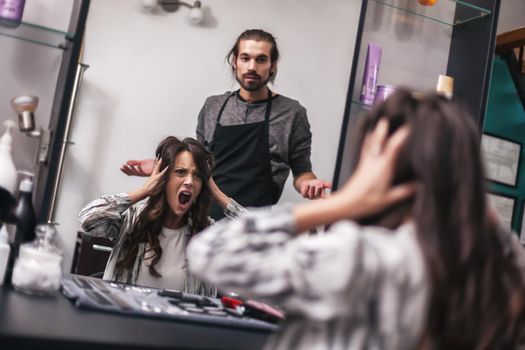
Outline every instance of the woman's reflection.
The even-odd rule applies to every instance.
[[[159,288],[168,288],[210,296],[216,296],[216,288],[195,279],[186,268],[186,246],[192,236],[209,226],[213,222],[207,215],[212,196],[221,205],[226,215],[234,218],[245,209],[223,194],[211,179],[210,174],[213,164],[213,155],[195,139],[187,138],[181,141],[175,137],[171,136],[161,141],[157,148],[154,170],[147,180],[139,189],[116,195],[106,195],[90,203],[80,212],[79,217],[82,227],[89,235],[106,237],[112,240],[115,244],[104,272],[104,279]]]

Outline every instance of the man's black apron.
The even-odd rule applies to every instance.
[[[215,129],[209,148],[214,154],[216,163],[212,175],[215,182],[224,193],[245,207],[258,207],[272,205],[277,202],[277,190],[272,178],[269,145],[269,120],[272,102],[272,94],[269,89],[264,121],[247,124],[224,126],[220,124],[222,114],[229,99],[238,93],[238,91],[228,96],[221,108],[217,117]],[[213,202],[209,215],[216,220],[224,217],[223,210],[219,205]]]

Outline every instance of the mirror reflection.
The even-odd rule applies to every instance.
[[[236,160],[245,157],[245,163],[234,164],[238,169],[244,168],[250,179],[270,173],[263,188],[251,191],[253,184],[243,184],[243,191],[256,199],[246,198],[227,187],[238,180],[225,171],[214,176],[228,201],[232,199],[243,206],[289,202],[296,202],[318,197],[332,180],[355,40],[360,1],[334,1],[331,5],[290,1],[269,1],[259,5],[253,17],[253,4],[237,1],[202,5],[204,19],[199,27],[186,22],[184,11],[168,13],[161,10],[153,13],[123,1],[110,2],[93,1],[90,7],[82,62],[91,66],[84,76],[71,137],[75,144],[68,152],[56,217],[65,253],[65,267],[71,261],[72,271],[88,275],[99,272],[109,275],[104,258],[117,265],[115,249],[110,252],[110,243],[90,236],[116,237],[116,226],[103,234],[96,232],[75,242],[77,232],[94,228],[86,218],[92,201],[140,189],[151,177],[127,176],[120,171],[121,166],[133,176],[138,171],[153,171],[156,145],[168,136],[196,138],[212,150],[223,149],[222,158],[217,156],[217,165],[232,156]],[[232,147],[216,136],[215,122],[226,99],[220,122],[221,127],[243,124],[248,125],[263,121],[270,101],[269,130],[268,148],[253,144],[254,153],[247,154],[245,145],[235,157],[231,153]],[[256,50],[242,42],[242,50],[228,60],[227,54],[243,31],[258,27],[275,37],[281,57],[272,61],[272,46],[263,41],[252,40]],[[203,196],[205,187],[214,198],[213,184],[203,185],[200,194],[179,192],[175,205],[185,208]],[[157,245],[142,237],[132,249],[144,249],[145,269],[157,256],[149,247]],[[74,254],[84,240],[101,255],[90,262]],[[189,210],[180,216],[175,228],[189,227]],[[305,185],[301,194],[299,175],[308,175],[302,180],[318,182],[312,186]],[[175,213],[166,195],[162,202],[168,213]],[[214,216],[219,218],[223,211],[219,204]],[[82,229],[76,218],[82,210]],[[163,218],[156,223],[162,226],[169,219]],[[162,159],[158,175],[165,169]],[[134,281],[140,283],[138,269]],[[268,156],[271,162],[259,161]],[[192,277],[184,276],[187,285]],[[288,152],[295,147],[301,152]],[[254,170],[254,165],[265,165]]]

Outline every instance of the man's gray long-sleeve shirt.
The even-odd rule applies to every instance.
[[[311,151],[311,140],[312,136],[305,108],[297,101],[281,95],[275,95],[272,100],[269,129],[269,143],[271,159],[272,178],[279,190],[279,198],[291,169],[294,177],[306,172],[312,171],[310,159]],[[223,126],[247,124],[264,121],[267,101],[248,103],[239,96],[231,96],[225,107],[220,122]],[[208,97],[199,114],[196,134],[199,141],[203,143],[212,141],[218,114],[225,100],[230,96],[231,92],[223,93],[225,94]]]

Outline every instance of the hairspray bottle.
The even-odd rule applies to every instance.
[[[361,92],[360,99],[361,102],[367,105],[372,105],[375,97],[378,78],[378,74],[381,57],[382,49],[377,45],[369,42],[368,46],[364,72]]]
[[[0,0],[0,25],[7,27],[14,28],[20,25],[22,19],[25,2],[25,0]]]

